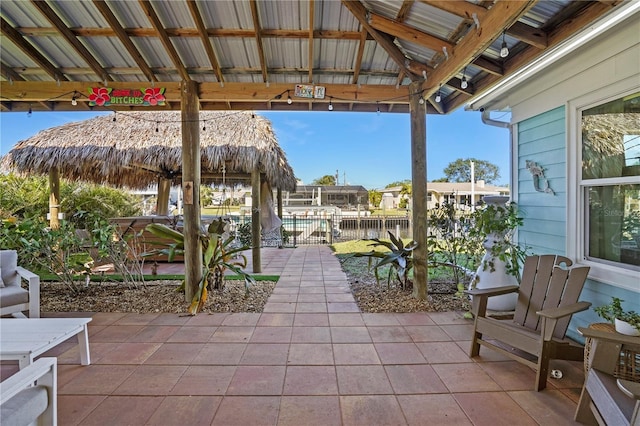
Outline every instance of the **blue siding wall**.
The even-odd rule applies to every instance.
[[[535,254],[565,254],[566,226],[566,168],[565,164],[566,150],[565,111],[563,106],[518,123],[518,205],[524,217],[524,225],[518,229],[518,239],[520,244],[530,247],[530,251]],[[550,187],[556,195],[535,191],[533,177],[526,167],[526,160],[535,162],[543,168]]]
[[[567,197],[565,107],[560,107],[518,123],[518,204],[524,216],[524,223],[518,232],[518,240],[520,244],[528,246],[533,254],[566,254],[566,201]],[[592,306],[589,310],[573,315],[567,334],[570,338],[580,342],[584,340],[577,331],[577,327],[588,327],[590,323],[605,322],[592,310],[595,307],[610,303],[613,296],[623,299],[623,308],[640,312],[640,293],[627,290],[588,279],[579,300],[592,302]],[[526,160],[535,162],[543,168],[550,187],[556,195],[538,192],[534,188],[532,175],[526,168]]]

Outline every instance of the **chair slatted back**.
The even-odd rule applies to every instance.
[[[540,318],[535,312],[547,308],[564,306],[577,302],[589,269],[588,267],[566,269],[572,265],[572,261],[567,257],[556,255],[541,255],[539,256],[528,256],[525,261],[514,318],[514,322],[532,330],[540,330]],[[553,336],[560,338],[564,337],[570,318],[559,321]],[[565,264],[566,268],[561,267],[560,264]]]

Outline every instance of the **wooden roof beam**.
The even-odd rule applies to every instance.
[[[611,10],[611,4],[607,2],[591,2],[588,8],[569,22],[560,25],[554,30],[548,32],[548,45],[547,50],[557,45],[571,36],[581,29],[593,22],[607,12]],[[515,57],[505,63],[505,76],[510,74],[524,66],[539,57],[544,51],[529,45]],[[500,79],[500,75],[488,74],[478,81],[474,81],[475,93],[479,94],[495,85]],[[451,108],[456,108],[469,100],[469,99],[456,99]]]
[[[431,0],[421,0],[421,2],[436,8],[443,10],[460,17],[471,20],[473,19],[473,14],[477,14],[476,15],[481,24],[487,12],[487,9],[479,5],[464,1],[459,1],[443,0],[439,1]]]
[[[120,41],[149,81],[158,81],[158,79],[131,40],[118,20],[104,0],[93,0],[94,6],[97,8],[113,30],[114,33]]]
[[[359,42],[358,49],[356,56],[356,60],[354,70],[352,83],[357,85],[360,74],[365,45],[368,33],[364,27],[361,30],[361,37]]]
[[[438,82],[448,81],[456,76],[458,72],[475,58],[479,57],[495,39],[499,37],[505,29],[511,25],[535,5],[535,0],[517,2],[505,0],[500,0],[495,3],[480,22],[482,26],[477,30],[471,30],[457,45],[455,52],[449,55],[449,59],[441,63],[429,76],[429,80],[423,83],[424,96],[428,97],[438,91]]]
[[[199,35],[205,49],[207,55],[212,67],[212,69],[217,78],[218,82],[224,82],[224,78],[222,74],[217,56],[214,51],[200,12],[196,3],[194,0],[187,0],[187,5],[198,30]]]
[[[371,12],[367,14],[369,24],[378,31],[391,35],[400,39],[408,41],[438,52],[442,52],[445,46],[451,55],[455,46],[453,43],[425,33],[407,25],[384,17]]]
[[[523,42],[540,49],[546,49],[548,45],[548,38],[546,32],[541,29],[534,28],[521,22],[517,22],[507,29],[506,33],[511,36],[518,39]]]
[[[284,29],[263,29],[261,31],[262,38],[278,38],[299,39],[308,37],[308,30]],[[357,40],[360,38],[360,31],[322,30],[313,30],[313,37],[316,39],[334,39]],[[251,38],[255,37],[255,31],[250,29],[241,29],[207,28],[206,33],[208,37],[228,37]],[[84,27],[82,28],[70,28],[70,30],[76,37],[116,37],[115,31],[110,28],[94,28]],[[39,37],[58,35],[57,31],[50,27],[19,27],[15,29],[24,36]],[[200,37],[200,31],[196,28],[165,28],[165,31],[169,37]],[[156,31],[152,28],[123,28],[128,37],[153,37],[157,36]]]
[[[78,54],[101,80],[106,81],[111,81],[113,80],[104,69],[100,63],[96,59],[65,24],[55,11],[53,11],[49,5],[43,1],[32,0],[31,2],[45,17],[57,30],[62,37],[69,43]]]
[[[139,4],[149,19],[156,32],[156,35],[160,40],[170,58],[184,81],[190,81],[191,79],[176,50],[169,38],[169,37],[149,0],[139,0]]]
[[[503,70],[502,65],[481,56],[478,57],[470,64],[490,74],[498,76],[502,76],[504,74]]]
[[[422,75],[431,69],[425,65],[407,58],[397,47],[393,42],[390,37],[379,32],[369,24],[367,17],[367,10],[358,0],[342,0],[342,4],[347,8],[374,39],[389,55],[392,60],[411,78],[422,78]]]
[[[5,36],[26,54],[53,79],[57,81],[68,81],[67,77],[55,66],[38,51],[16,30],[7,22],[4,18],[0,17],[0,30],[4,36]]]
[[[262,72],[263,82],[268,82],[267,66],[265,58],[263,45],[261,32],[261,28],[258,11],[256,0],[249,0],[250,7],[253,21],[258,52],[260,64]]]
[[[308,44],[309,42],[308,51],[308,82],[313,83],[314,50],[313,52],[314,42],[315,12],[315,0],[310,0],[309,3],[309,36]]]
[[[3,62],[1,62],[0,65],[0,75],[11,82],[12,81],[24,81],[25,79],[19,74],[10,67]]]
[[[412,7],[415,2],[415,0],[404,0],[396,16],[396,20],[399,22],[404,22],[410,11]]]

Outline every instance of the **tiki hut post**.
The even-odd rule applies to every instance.
[[[426,245],[427,237],[427,188],[426,184],[427,170],[426,135],[426,102],[420,103],[422,80],[412,82],[409,86],[410,110],[411,144],[412,184],[413,208],[412,214],[413,224],[413,239],[419,244],[413,253],[414,265],[414,297],[421,300],[426,299],[427,289],[427,258],[428,254]]]
[[[158,188],[156,210],[156,215],[168,215],[169,211],[168,209],[171,183],[171,180],[167,179],[163,177],[158,177]]]
[[[282,190],[281,188],[277,188],[276,196],[277,198],[277,214],[278,216],[282,221],[283,217],[282,198]]]
[[[59,221],[60,205],[60,184],[59,167],[52,167],[49,171],[49,188],[50,192],[49,201],[49,222],[50,228],[54,229],[58,229],[60,225]]]
[[[260,171],[256,168],[251,172],[252,195],[252,206],[251,210],[252,224],[252,251],[253,273],[261,273],[261,260],[260,256],[261,236],[261,231],[260,210],[261,206],[260,202],[261,198],[261,180]]]
[[[202,250],[199,239],[200,229],[200,201],[199,192],[201,176],[201,161],[199,133],[199,113],[198,82],[190,81],[182,81],[181,88],[182,149],[182,177],[184,212],[184,228],[185,292],[186,301],[190,302],[196,293],[203,275]]]

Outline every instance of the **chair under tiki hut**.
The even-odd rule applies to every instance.
[[[4,168],[26,175],[49,174],[52,193],[50,199],[50,219],[57,224],[59,209],[59,176],[74,181],[83,181],[131,189],[144,189],[157,184],[158,190],[157,215],[168,215],[170,186],[182,184],[182,124],[181,113],[177,111],[155,112],[119,112],[44,130],[29,138],[18,142],[3,159]],[[202,183],[208,184],[225,182],[231,184],[252,181],[254,205],[259,203],[260,186],[279,191],[295,191],[296,183],[295,175],[278,143],[270,121],[252,112],[229,112],[203,111],[199,113],[200,143],[200,162]]]

